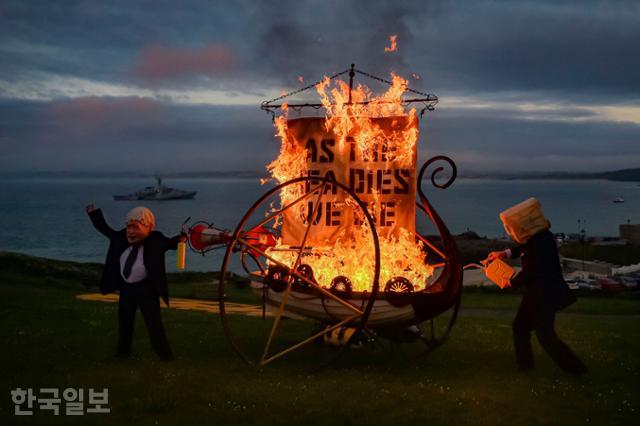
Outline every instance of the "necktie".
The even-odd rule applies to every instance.
[[[126,279],[130,276],[132,269],[132,267],[137,257],[138,251],[138,246],[133,246],[125,262],[125,263],[123,271],[123,275]]]

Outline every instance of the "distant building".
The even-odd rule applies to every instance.
[[[633,245],[640,245],[640,224],[620,224],[619,227],[620,239],[622,239]]]

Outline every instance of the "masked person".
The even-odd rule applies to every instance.
[[[86,210],[95,228],[110,240],[109,246],[100,285],[101,294],[105,294],[120,290],[118,312],[119,326],[116,356],[126,358],[131,352],[135,316],[137,308],[140,308],[154,350],[162,361],[172,360],[172,352],[162,323],[159,297],[169,306],[164,254],[168,250],[175,250],[179,241],[185,241],[185,237],[181,235],[170,238],[165,237],[161,232],[153,230],[155,226],[154,214],[147,207],[136,207],[126,215],[126,228],[114,230],[107,224],[101,211],[91,204],[86,206]]]
[[[522,269],[509,283],[514,287],[525,287],[524,295],[513,323],[513,337],[517,364],[521,370],[531,370],[534,366],[531,342],[531,332],[534,331],[541,346],[557,365],[563,370],[576,375],[582,375],[588,371],[587,367],[556,334],[554,325],[556,312],[575,302],[576,298],[564,281],[555,240],[549,229],[550,223],[543,215],[538,201],[532,198],[501,213],[500,217],[509,236],[519,245],[515,248],[490,253],[487,260],[491,261],[497,258],[521,258]]]

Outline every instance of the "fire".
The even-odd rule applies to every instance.
[[[300,84],[304,84],[304,77],[302,76],[298,76],[297,79]]]
[[[388,53],[397,51],[397,35],[391,35],[389,38],[390,43],[390,47],[386,47],[385,46],[384,51]]]
[[[276,118],[274,124],[277,130],[276,135],[282,142],[280,149],[279,156],[271,163],[267,167],[272,177],[279,183],[283,182],[306,175],[307,166],[306,161],[307,154],[305,149],[293,139],[287,137],[288,104],[282,104],[283,114]],[[305,189],[297,185],[291,185],[284,188],[281,201],[283,206],[302,196]],[[265,181],[260,182],[265,184]]]
[[[336,153],[356,152],[367,166],[367,173],[385,172],[390,166],[407,168],[413,172],[409,178],[415,181],[416,146],[418,139],[417,117],[415,108],[407,109],[403,106],[402,97],[407,87],[407,80],[391,73],[392,84],[386,92],[375,97],[369,88],[359,84],[351,90],[345,81],[326,78],[315,87],[326,112],[324,124],[327,133],[333,135]],[[312,268],[315,280],[327,289],[335,275],[345,275],[351,280],[354,292],[369,290],[373,280],[374,262],[372,237],[367,221],[360,221],[332,236],[331,242],[304,253],[301,261]],[[398,227],[388,230],[382,228],[375,226],[379,237],[381,259],[380,284],[382,289],[388,280],[401,276],[412,282],[415,291],[424,290],[427,278],[433,274],[433,268],[426,263],[424,245],[416,239],[413,229]],[[304,144],[294,138],[288,130],[288,108],[284,105],[284,113],[275,119],[276,136],[281,140],[280,154],[266,167],[278,184],[308,174],[308,164],[309,154]],[[380,189],[374,188],[366,207],[377,222],[390,206],[384,203]],[[275,248],[269,250],[269,255],[292,268],[298,256],[297,250],[287,251],[288,246],[280,240]],[[304,185],[288,185],[280,195],[281,207],[290,204],[306,193]],[[309,216],[308,202],[312,203],[319,197],[313,193],[307,200],[293,206],[300,216]],[[385,131],[378,123],[381,118],[390,118],[394,126],[393,132]],[[347,202],[340,208],[355,210],[354,202]],[[340,182],[352,188],[354,182]],[[385,154],[381,161],[381,149]],[[410,207],[414,210],[414,198]]]
[[[387,92],[379,97],[374,97],[369,89],[365,86],[359,85],[351,94],[352,104],[348,103],[349,95],[349,87],[345,81],[337,80],[337,86],[326,93],[330,82],[327,77],[318,85],[317,90],[321,97],[322,104],[327,112],[326,125],[327,130],[334,132],[339,138],[339,149],[344,149],[347,137],[351,136],[365,158],[371,158],[378,147],[373,141],[385,140],[388,152],[394,152],[396,161],[407,163],[411,160],[418,136],[417,128],[407,125],[406,130],[389,141],[381,128],[373,124],[372,118],[378,117],[401,116],[407,115],[410,119],[406,123],[411,124],[417,119],[415,107],[406,112],[401,98],[407,86],[407,80],[392,73],[392,85]]]
[[[351,280],[354,291],[370,291],[373,278],[374,261],[371,235],[367,228],[363,227],[350,238],[345,240],[340,239],[330,250],[320,250],[302,258],[302,263],[307,264],[312,267],[314,274],[314,279],[325,288],[329,288],[332,279],[339,275],[345,275]],[[421,242],[416,243],[415,236],[404,229],[399,236],[393,238],[379,237],[381,259],[380,280],[380,287],[384,288],[385,283],[392,278],[399,276],[403,276],[411,281],[416,292],[426,287],[426,281],[433,273],[433,268],[425,263],[425,253]],[[297,258],[297,252],[271,250],[270,255],[279,261],[291,267]],[[276,249],[287,248],[279,244]]]

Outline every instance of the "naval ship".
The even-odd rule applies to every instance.
[[[113,195],[114,200],[122,200],[126,201],[137,200],[143,200],[147,201],[152,200],[160,201],[169,200],[192,199],[194,198],[197,192],[195,191],[188,191],[180,190],[168,187],[163,184],[162,179],[159,175],[155,175],[156,182],[157,182],[155,186],[148,186],[131,194],[123,195]]]

